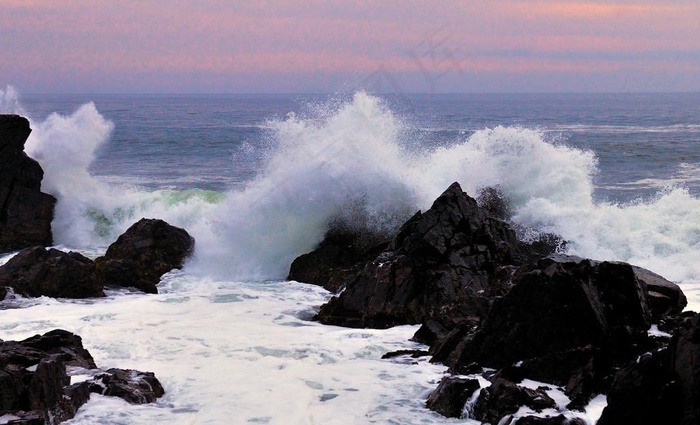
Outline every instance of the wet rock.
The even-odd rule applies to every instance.
[[[5,341],[0,344],[0,416],[9,415],[15,417],[7,423],[28,424],[56,424],[73,418],[80,407],[89,400],[90,392],[118,396],[132,403],[148,403],[163,395],[163,388],[153,374],[130,370],[112,369],[99,373],[89,352],[83,348],[80,337],[63,330],[55,330],[43,335],[38,335],[22,341]],[[66,365],[91,369],[96,376],[91,380],[70,385],[70,379],[66,372]]]
[[[673,381],[667,365],[667,351],[656,353],[648,353],[640,357],[639,361],[633,361],[618,371],[610,388],[607,397],[608,403],[598,423],[600,425],[608,425],[626,423],[639,425],[664,424],[672,425],[680,424],[683,411],[683,399],[680,387],[677,382]]]
[[[516,422],[511,422],[511,424],[524,425],[587,425],[587,422],[581,419],[577,418],[568,418],[563,415],[559,415],[555,416],[547,416],[543,417],[531,416],[526,416],[518,418]]]
[[[52,196],[41,192],[40,188],[43,177],[43,171],[38,163],[24,154],[24,145],[31,131],[28,120],[17,115],[0,115],[0,252],[7,252],[37,245],[45,246],[52,244],[51,224],[56,199]]]
[[[443,378],[437,388],[429,397],[426,404],[429,409],[437,412],[447,417],[461,417],[466,403],[475,392],[481,388],[478,380],[451,376]]]
[[[65,252],[54,249],[46,249],[42,247],[34,247],[22,250],[4,265],[0,267],[0,286],[12,287],[16,293],[31,297],[46,296],[60,298],[79,298],[100,297],[105,296],[101,286],[97,281],[93,262],[89,259],[76,252]]]
[[[473,414],[474,418],[481,421],[495,424],[500,422],[504,418],[517,412],[521,406],[527,406],[536,411],[554,407],[557,405],[552,398],[548,396],[543,388],[533,389],[522,387],[504,379],[499,378],[494,380],[491,386],[482,390],[476,403]]]
[[[455,309],[459,316],[482,315],[488,310],[492,296],[506,291],[494,277],[501,265],[511,263],[517,253],[518,245],[515,234],[507,223],[492,217],[454,183],[437,199],[429,210],[415,215],[403,225],[387,249],[371,262],[357,275],[349,280],[345,291],[321,307],[318,318],[322,323],[354,327],[384,328],[402,324],[413,324],[442,315],[449,310]]]
[[[362,232],[343,227],[333,227],[325,236],[323,240],[316,249],[295,259],[291,266],[287,279],[321,286],[332,292],[336,292],[343,288],[346,280],[360,272],[366,263],[376,258],[388,246],[389,238],[381,234],[369,231]]]
[[[666,316],[678,314],[683,311],[687,304],[687,299],[678,285],[669,281],[661,276],[650,271],[637,266],[632,266],[637,278],[646,284],[648,291],[653,318],[656,320]]]
[[[98,279],[105,286],[133,287],[148,293],[157,293],[157,285],[162,275],[174,269],[181,268],[188,257],[194,249],[194,239],[183,229],[170,225],[163,220],[143,218],[133,225],[110,246],[105,255],[95,260]]]
[[[81,367],[87,369],[93,369],[97,367],[91,355],[83,346],[81,337],[65,330],[57,329],[41,335],[36,335],[17,343],[23,347],[35,350],[39,352],[58,356],[66,365]]]
[[[529,272],[522,274],[509,293],[496,301],[480,329],[465,346],[456,363],[468,363],[475,362],[491,367],[499,368],[519,361],[590,345],[608,348],[616,353],[629,354],[636,338],[646,337],[646,332],[650,325],[651,315],[646,287],[636,278],[631,266],[623,263],[595,263],[588,260],[563,256],[551,256],[542,260]]]
[[[108,396],[114,396],[119,397],[132,404],[144,404],[152,402],[164,394],[164,389],[160,383],[152,372],[142,372],[134,370],[113,368],[107,370],[105,373],[95,376],[90,385],[90,391],[96,393]]]

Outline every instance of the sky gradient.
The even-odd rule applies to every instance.
[[[513,1],[509,0],[471,1],[416,1],[386,0],[328,1],[306,0],[284,1],[176,0],[126,1],[50,0],[0,0],[0,86],[11,84],[23,93],[203,93],[334,92],[363,88],[383,92],[577,92],[700,91],[700,1]]]

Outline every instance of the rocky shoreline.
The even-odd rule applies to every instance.
[[[608,402],[597,424],[689,424],[700,423],[700,342],[696,336],[700,330],[700,314],[683,311],[687,300],[677,285],[648,270],[620,262],[595,261],[556,253],[562,239],[548,234],[531,243],[519,242],[512,226],[493,212],[506,211],[504,200],[498,200],[497,191],[489,190],[488,209],[462,191],[456,182],[437,199],[429,210],[415,214],[377,254],[377,246],[360,253],[351,233],[343,239],[335,235],[320,244],[317,250],[296,259],[289,277],[337,290],[336,295],[319,309],[316,319],[325,324],[352,327],[384,328],[405,324],[422,324],[412,339],[430,346],[431,361],[446,364],[450,370],[427,401],[427,407],[446,416],[473,419],[493,424],[586,424],[584,410],[593,399],[604,394]],[[557,390],[563,394],[556,400],[552,397]],[[394,353],[398,355],[425,355],[420,353]]]
[[[449,371],[427,400],[426,407],[446,416],[497,424],[585,424],[585,409],[602,395],[607,403],[597,424],[653,424],[686,425],[700,422],[700,314],[683,310],[688,303],[679,286],[652,272],[630,264],[573,257],[558,253],[566,243],[559,236],[546,234],[528,243],[520,241],[508,220],[509,207],[496,188],[487,188],[474,200],[455,182],[424,212],[415,213],[393,236],[339,226],[331,228],[316,250],[298,257],[290,267],[289,279],[322,286],[336,294],[320,308],[315,319],[324,324],[358,328],[386,328],[407,324],[421,325],[412,340],[430,346],[428,351],[388,353],[384,356],[431,356],[431,361],[445,364]],[[105,287],[128,287],[155,294],[162,274],[181,266],[194,249],[194,239],[184,230],[155,219],[140,219],[113,243],[104,255],[93,261],[77,253],[44,248],[52,243],[50,224],[56,199],[40,191],[43,170],[22,151],[30,131],[27,119],[14,115],[0,115],[0,252],[21,250],[0,268],[0,296],[88,298],[104,296]],[[21,341],[0,341],[0,415],[12,424],[56,424],[72,418],[91,393],[118,396],[132,403],[148,403],[163,395],[163,388],[152,373],[118,369],[100,370],[78,336],[59,329]]]
[[[172,269],[181,268],[194,248],[194,239],[184,230],[157,219],[142,219],[135,223],[110,246],[105,254],[94,261],[76,252],[67,252],[45,247],[52,244],[51,225],[56,199],[40,191],[43,172],[39,164],[24,153],[24,145],[31,131],[28,119],[15,115],[0,115],[0,253],[20,251],[0,268],[0,300],[11,294],[26,297],[84,298],[105,297],[104,288],[125,287],[149,293],[156,293],[161,276]],[[54,425],[73,418],[80,407],[89,400],[91,393],[119,397],[133,404],[151,403],[166,393],[154,373],[123,369],[99,369],[79,336],[58,328],[43,335],[37,335],[22,341],[0,341],[0,420],[9,424]]]

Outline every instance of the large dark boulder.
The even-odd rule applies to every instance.
[[[42,335],[37,335],[22,341],[0,341],[0,416],[9,415],[18,417],[9,423],[26,424],[56,424],[73,418],[80,407],[89,400],[90,392],[97,392],[104,395],[120,397],[132,403],[149,403],[164,394],[163,387],[152,373],[118,369],[110,369],[106,371],[97,370],[91,355],[82,345],[80,337],[64,330],[57,329]],[[79,367],[89,369],[88,374],[93,375],[91,379],[71,385],[65,366]]]
[[[24,145],[31,131],[28,120],[17,115],[0,115],[0,252],[6,252],[36,245],[48,245],[52,244],[51,224],[56,198],[40,191],[43,172],[39,164],[24,153]]]
[[[90,391],[96,393],[108,396],[114,396],[119,397],[132,404],[146,404],[154,401],[165,393],[163,387],[152,372],[142,372],[134,370],[112,368],[94,377],[90,386]]]
[[[4,265],[0,267],[0,286],[12,287],[16,293],[31,297],[47,296],[52,297],[75,298],[103,297],[104,293],[101,285],[97,279],[93,262],[89,259],[76,252],[65,252],[54,249],[46,249],[42,247],[34,247],[22,250]]]
[[[99,281],[106,286],[133,287],[148,293],[157,293],[157,285],[162,275],[174,269],[182,267],[186,259],[192,252],[194,248],[194,239],[183,229],[171,225],[162,220],[143,218],[133,225],[113,243],[109,247],[105,255],[96,259],[95,263]]]
[[[493,380],[492,385],[486,388],[482,389],[473,410],[473,418],[488,423],[498,424],[504,418],[517,412],[521,406],[526,406],[538,412],[548,408],[554,408],[556,405],[554,401],[546,392],[544,388],[532,389],[520,386],[503,378],[498,378]]]
[[[336,292],[343,288],[346,280],[360,272],[366,263],[373,260],[387,247],[390,238],[379,233],[370,231],[360,231],[342,226],[334,226],[327,232],[322,241],[316,249],[295,259],[291,265],[287,279],[321,286],[332,292]]]
[[[503,265],[512,264],[518,254],[518,244],[515,234],[508,224],[492,216],[463,191],[455,182],[443,193],[425,213],[419,212],[404,224],[387,249],[355,276],[348,280],[346,290],[321,307],[318,318],[322,323],[356,327],[384,328],[404,324],[414,324],[453,311],[451,314],[464,316],[485,314],[494,295],[504,292],[500,272]]]
[[[479,381],[475,379],[462,378],[454,376],[450,376],[442,379],[434,392],[429,397],[426,403],[428,408],[445,416],[458,418],[462,416],[466,403],[475,392],[480,389]]]
[[[593,262],[580,258],[554,255],[543,259],[530,271],[519,276],[510,292],[495,301],[491,310],[477,333],[469,336],[470,340],[459,355],[451,359],[453,367],[476,362],[485,366],[499,368],[519,361],[590,345],[608,348],[616,353],[629,354],[635,339],[645,337],[651,322],[651,313],[646,286],[637,279],[631,266],[623,263]]]

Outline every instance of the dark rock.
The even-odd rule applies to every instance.
[[[43,335],[38,335],[19,342],[7,341],[0,343],[0,416],[10,414],[19,418],[7,423],[30,424],[56,424],[73,418],[80,407],[89,400],[90,391],[102,394],[118,396],[132,403],[148,403],[163,395],[163,388],[153,374],[129,370],[111,369],[95,376],[92,380],[70,385],[70,379],[66,372],[66,364],[95,370],[95,365],[91,355],[83,348],[80,337],[63,330],[55,330]]]
[[[437,412],[447,417],[461,417],[466,403],[475,392],[480,389],[479,381],[475,379],[468,379],[451,376],[443,378],[437,388],[429,397],[426,404],[429,409]]]
[[[683,411],[683,399],[680,386],[677,382],[673,381],[668,369],[666,350],[652,354],[648,353],[640,357],[639,361],[633,361],[618,371],[610,388],[607,397],[608,402],[598,423],[600,425],[610,425],[624,423],[639,425],[666,424],[671,425],[680,424]]]
[[[192,253],[194,246],[194,239],[183,229],[170,225],[164,221],[156,219],[142,219],[133,225],[110,246],[105,255],[95,260],[98,278],[105,286],[133,287],[148,293],[157,293],[157,286],[162,275],[174,269],[182,267],[187,257]]]
[[[532,416],[526,416],[518,418],[514,424],[519,425],[587,425],[587,422],[583,420],[578,418],[574,418],[570,419],[565,416],[560,414],[556,416],[551,417],[551,416],[542,417]]]
[[[543,388],[539,388],[535,390],[519,386],[513,383],[503,379],[496,379],[489,388],[482,389],[473,411],[474,418],[481,421],[495,424],[505,417],[513,414],[517,412],[521,406],[527,406],[536,411],[554,407],[557,405],[552,398],[548,396]]]
[[[501,265],[510,264],[517,254],[518,244],[514,233],[507,223],[492,217],[454,183],[436,200],[431,208],[423,214],[419,212],[403,225],[385,252],[366,265],[360,273],[348,280],[346,290],[321,307],[318,318],[322,323],[346,326],[383,328],[404,324],[413,324],[442,315],[451,309],[459,316],[481,316],[488,310],[492,297],[506,291],[494,277]]]
[[[700,314],[686,321],[686,328],[674,334],[669,346],[670,366],[672,376],[676,376],[680,392],[680,398],[682,402],[682,418],[679,424],[686,425],[700,423]]]
[[[637,278],[646,284],[648,290],[653,318],[657,320],[665,316],[677,314],[683,311],[687,304],[687,299],[678,285],[667,280],[661,276],[650,271],[637,266],[632,266]]]
[[[38,364],[35,371],[32,375],[27,390],[27,396],[30,408],[37,411],[53,409],[63,398],[63,388],[70,384],[70,379],[67,375],[64,363],[56,356],[51,355],[42,359]]]
[[[62,361],[67,365],[81,367],[87,369],[93,369],[97,367],[91,355],[83,346],[81,337],[65,330],[57,329],[41,335],[37,335],[24,340],[18,343],[22,346],[36,350],[40,352],[59,356]]]
[[[41,192],[40,188],[43,172],[39,164],[24,153],[24,144],[31,131],[28,119],[15,115],[0,115],[0,252],[6,252],[36,245],[48,245],[52,244],[51,224],[56,199],[52,196]]]
[[[75,298],[103,297],[104,293],[96,277],[94,264],[91,260],[75,252],[66,253],[52,248],[35,247],[25,249],[21,251],[4,265],[0,267],[0,286],[8,286],[13,288],[16,293],[32,297],[47,296],[52,297]]]
[[[132,404],[144,404],[152,402],[164,394],[164,389],[160,383],[152,372],[142,372],[134,370],[112,368],[107,370],[105,373],[95,376],[90,387],[90,391],[103,395],[119,397]]]
[[[644,338],[650,324],[651,316],[646,287],[636,278],[631,266],[623,263],[595,263],[588,260],[562,256],[551,256],[542,260],[530,272],[524,273],[505,296],[495,301],[489,315],[484,319],[482,327],[465,346],[455,362],[465,364],[475,362],[491,367],[499,368],[515,362],[590,345],[611,349],[614,353],[629,354],[635,338]]]
[[[387,359],[404,356],[409,356],[413,358],[417,358],[422,357],[429,356],[429,352],[424,350],[399,350],[386,353],[380,358]]]
[[[376,258],[388,246],[389,238],[379,233],[367,231],[363,232],[343,227],[334,227],[329,230],[320,244],[314,251],[300,256],[293,261],[287,279],[321,286],[332,292],[342,289],[346,280],[360,272],[366,263]]]

